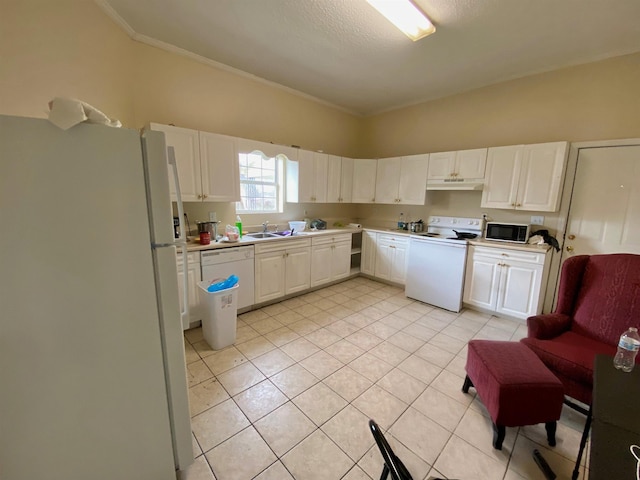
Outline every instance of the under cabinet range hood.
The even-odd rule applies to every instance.
[[[484,181],[480,179],[446,179],[442,180],[432,180],[427,182],[426,190],[474,190],[479,191],[483,189],[484,185]]]

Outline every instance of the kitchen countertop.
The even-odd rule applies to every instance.
[[[261,244],[267,242],[288,241],[292,239],[302,239],[317,236],[342,234],[345,233],[356,233],[362,231],[362,229],[346,227],[322,230],[310,231],[305,231],[289,236],[261,238],[252,238],[245,234],[245,236],[237,242],[212,242],[208,245],[201,245],[197,239],[192,240],[187,243],[187,252],[198,251],[235,247],[249,245]]]

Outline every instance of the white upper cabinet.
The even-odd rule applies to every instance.
[[[553,142],[549,143],[489,148],[488,153],[485,181],[481,204],[482,208],[494,208],[552,212],[558,210],[561,187],[566,164],[568,146],[568,142]]]
[[[353,176],[352,203],[374,203],[376,194],[377,159],[353,159]]]
[[[429,163],[427,189],[436,189],[440,190],[455,189],[470,189],[481,188],[484,179],[487,154],[487,148],[447,152],[432,153],[429,157]]]
[[[329,159],[327,154],[303,150],[299,150],[298,155],[298,201],[302,203],[327,203],[327,184]]]
[[[426,183],[429,160],[429,154],[407,156],[378,159],[375,195],[375,203],[423,205],[425,200]]]
[[[182,201],[202,201],[202,192],[200,158],[200,147],[198,131],[172,126],[151,123],[149,127],[151,130],[164,132],[166,144],[174,147],[182,197]],[[170,194],[173,201],[177,200],[176,190],[172,174],[170,174]]]
[[[328,171],[327,194],[327,203],[352,203],[353,173],[354,160],[349,158],[332,155],[328,155]]]
[[[235,143],[235,139],[231,137],[166,125],[150,123],[149,129],[164,132],[167,146],[173,146],[175,152],[181,191],[182,201],[239,201],[239,166]],[[170,180],[170,192],[172,201],[177,200],[175,185]]]
[[[234,138],[222,135],[204,132],[199,132],[203,198],[208,201],[240,201],[238,157]]]
[[[375,203],[383,203],[388,204],[395,203],[399,203],[399,189],[401,170],[402,157],[378,158],[377,170],[377,174],[375,186]]]

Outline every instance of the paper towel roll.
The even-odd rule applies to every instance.
[[[350,223],[349,222],[348,227],[355,228],[362,228],[362,225],[357,223]]]

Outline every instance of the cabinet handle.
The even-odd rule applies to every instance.
[[[208,198],[208,195],[204,194],[203,195],[203,199],[206,198]]]
[[[517,205],[515,203],[511,203],[511,206],[514,207]]]
[[[567,252],[572,252],[574,251],[574,247],[572,246],[567,246],[566,249]]]
[[[517,207],[523,206],[520,204],[522,203],[517,203],[516,206]]]
[[[568,236],[569,241],[570,240],[574,240],[576,238],[575,235],[572,234]]]
[[[204,197],[200,194],[198,194],[197,197],[198,199],[202,199]]]

